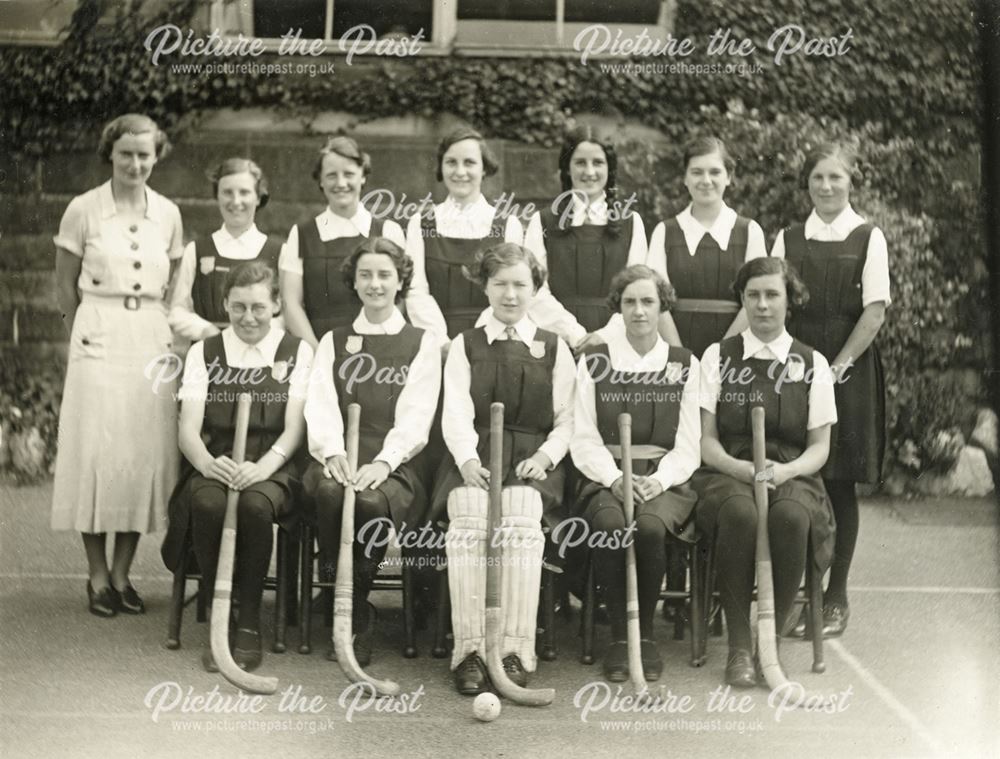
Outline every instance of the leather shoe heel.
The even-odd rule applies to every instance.
[[[663,662],[658,651],[655,641],[644,638],[641,642],[641,658],[644,675],[644,679],[650,682],[658,681],[662,673]]]
[[[145,606],[143,601],[133,586],[129,584],[121,591],[116,591],[120,597],[120,611],[124,613],[135,615],[140,615],[145,613]]]
[[[628,678],[629,674],[628,667],[627,641],[616,641],[611,643],[605,655],[603,666],[603,672],[605,679],[611,682],[625,682]]]
[[[725,680],[727,684],[735,688],[754,688],[757,682],[756,672],[750,651],[746,649],[735,649],[730,651],[725,672]]]
[[[90,581],[87,581],[87,588],[89,608],[90,613],[103,618],[110,618],[117,615],[119,608],[119,600],[117,592],[110,586],[103,588],[99,591],[95,591]]]
[[[249,672],[258,668],[262,661],[262,651],[260,635],[259,631],[243,628],[239,628],[236,634],[235,646],[232,653],[235,663],[242,669]]]
[[[508,654],[502,661],[504,671],[512,682],[516,685],[523,688],[527,686],[528,676],[519,657],[515,654]]]
[[[832,603],[824,605],[823,612],[823,634],[824,638],[840,637],[846,629],[850,614],[850,610],[847,604]]]
[[[795,625],[782,636],[784,637],[798,639],[805,639],[808,635],[809,609],[808,605],[804,605]]]
[[[477,653],[471,653],[459,664],[454,673],[454,680],[457,691],[463,695],[477,695],[484,692],[488,689],[487,667]]]

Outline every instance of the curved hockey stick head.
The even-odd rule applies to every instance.
[[[210,641],[212,654],[221,674],[234,685],[246,691],[264,694],[272,694],[277,690],[278,678],[260,676],[244,671],[235,663],[229,648],[229,624],[232,590],[232,578],[235,554],[239,492],[230,489],[227,494],[226,509],[218,559],[211,614]],[[252,398],[249,393],[241,393],[238,399],[232,458],[238,464],[244,461]]]

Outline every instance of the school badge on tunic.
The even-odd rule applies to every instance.
[[[346,352],[350,354],[355,354],[362,350],[363,344],[363,337],[359,335],[352,335],[347,337],[345,348]]]
[[[684,365],[680,362],[668,362],[665,369],[665,375],[668,382],[672,384],[680,383],[683,381]]]
[[[275,361],[272,366],[271,377],[278,382],[284,382],[288,376],[289,372],[289,363],[286,361]]]
[[[208,257],[199,258],[199,263],[201,274],[206,275],[212,273],[215,269],[215,258],[210,256]]]
[[[805,364],[801,357],[794,355],[789,355],[786,368],[787,379],[792,382],[799,382],[804,380],[805,376]]]
[[[545,342],[536,340],[532,342],[529,350],[532,357],[536,359],[542,359],[545,355]]]

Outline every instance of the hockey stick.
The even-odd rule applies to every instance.
[[[634,539],[629,541],[626,550],[626,602],[627,644],[630,680],[637,695],[645,695],[648,691],[641,659],[641,636],[640,632],[635,543]],[[631,443],[632,421],[629,413],[621,413],[618,419],[621,454],[623,506],[626,526],[634,524],[635,514],[632,483],[633,473]]]
[[[353,602],[353,545],[355,537],[354,518],[356,493],[349,483],[344,492],[340,545],[337,564],[334,603],[333,641],[340,667],[351,682],[367,682],[379,695],[398,695],[400,687],[395,681],[375,679],[366,674],[359,665],[354,654],[352,624]],[[352,473],[357,469],[361,407],[353,402],[348,408],[346,434],[346,451],[349,468]]]
[[[532,706],[548,705],[554,700],[555,689],[525,689],[512,682],[503,668],[500,646],[503,623],[500,600],[501,586],[502,558],[500,546],[496,545],[495,535],[499,532],[501,520],[501,501],[503,481],[503,472],[504,404],[495,402],[491,406],[490,433],[489,492],[487,538],[487,572],[485,617],[487,660],[488,672],[493,684],[502,696],[516,703]]]
[[[235,553],[239,492],[229,488],[219,553],[211,614],[211,630],[210,637],[212,654],[221,674],[231,683],[242,690],[264,694],[272,694],[277,690],[278,678],[255,675],[242,670],[234,661],[229,646],[229,623],[232,593],[232,579]],[[232,459],[237,464],[243,463],[244,459],[252,399],[249,393],[241,393],[238,400]]]

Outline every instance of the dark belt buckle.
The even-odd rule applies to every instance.
[[[126,310],[136,311],[141,309],[141,299],[137,296],[129,295],[124,297],[124,306]]]

